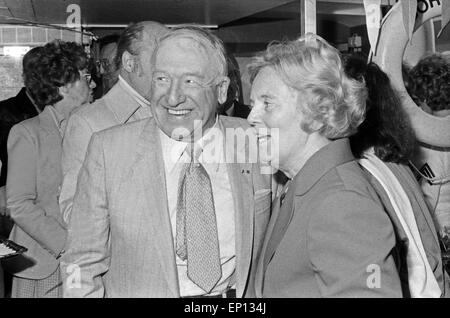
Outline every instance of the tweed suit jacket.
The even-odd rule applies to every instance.
[[[77,178],[85,157],[88,145],[93,133],[115,126],[141,119],[136,114],[140,106],[124,88],[118,82],[104,97],[91,104],[84,105],[69,117],[63,143],[62,165],[63,177],[63,181],[60,198],[60,208],[64,219],[67,223],[70,215],[77,183]]]
[[[283,297],[303,298],[328,297],[402,297],[399,278],[391,252],[395,245],[395,237],[393,227],[374,190],[367,180],[351,152],[348,139],[336,140],[321,149],[310,158],[290,184],[284,194],[280,195],[274,203],[274,207],[256,272],[256,293],[258,297],[272,298]]]
[[[167,200],[164,166],[159,132],[154,119],[150,118],[94,134],[90,144],[86,160],[80,173],[70,224],[66,252],[62,258],[62,272],[71,280],[70,269],[76,266],[81,274],[80,284],[73,289],[65,279],[64,292],[65,297],[161,297],[168,298],[180,296],[173,238]],[[261,243],[269,218],[271,202],[270,177],[261,175],[258,165],[253,163],[227,163],[235,210],[236,248],[236,281],[237,297],[254,296],[252,269],[261,247]],[[249,127],[245,120],[220,116],[219,123],[224,128]],[[234,145],[225,142],[225,151],[235,151],[240,154],[247,149],[248,145]]]
[[[42,279],[48,277],[57,269],[59,262],[56,258],[63,249],[66,238],[66,229],[59,210],[58,197],[62,179],[61,166],[61,156],[62,138],[48,106],[40,115],[17,124],[11,130],[8,140],[8,173],[6,189],[7,195],[7,206],[15,223],[9,238],[28,249],[26,253],[4,262],[8,270],[17,276],[30,279]]]

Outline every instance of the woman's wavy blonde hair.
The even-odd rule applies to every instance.
[[[364,121],[367,94],[365,84],[351,79],[346,76],[339,52],[321,37],[313,34],[307,34],[294,41],[277,42],[271,43],[265,52],[255,58],[249,66],[249,70],[252,82],[260,70],[265,67],[272,67],[285,83],[290,87],[300,92],[298,106],[304,117],[301,127],[305,132],[311,133],[317,131],[327,138],[333,140],[348,137],[356,133],[358,126]]]

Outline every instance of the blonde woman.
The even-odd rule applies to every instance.
[[[248,119],[258,132],[259,148],[279,149],[260,159],[285,173],[290,180],[275,202],[257,269],[255,286],[257,296],[262,297],[402,297],[399,278],[391,252],[395,244],[395,236],[390,220],[351,152],[348,137],[355,133],[364,118],[366,93],[365,85],[348,78],[345,74],[338,51],[318,36],[307,35],[295,41],[270,45],[264,53],[256,58],[250,68],[253,81],[251,95],[252,110]]]

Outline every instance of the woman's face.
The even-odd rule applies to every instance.
[[[64,98],[64,104],[67,105],[66,108],[65,113],[71,113],[77,108],[84,104],[92,101],[93,94],[93,90],[96,86],[95,82],[91,80],[91,75],[85,70],[81,70],[83,71],[79,71],[80,77],[76,82],[70,83],[65,86],[66,90],[62,95]]]
[[[287,86],[272,67],[264,67],[258,73],[253,83],[251,91],[251,102],[252,110],[248,118],[249,123],[257,130],[259,154],[262,162],[268,164],[274,168],[284,171],[291,169],[292,161],[296,156],[294,154],[302,152],[308,138],[308,134],[302,130],[300,126],[302,118],[302,114],[298,109],[298,105],[301,100],[298,91]]]

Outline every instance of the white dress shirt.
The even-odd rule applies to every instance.
[[[220,253],[220,259],[222,270],[222,277],[209,295],[216,295],[221,294],[226,291],[228,287],[234,287],[234,275],[236,255],[235,246],[235,211],[231,189],[223,148],[222,138],[214,138],[215,134],[211,134],[211,129],[196,144],[200,145],[204,142],[202,149],[206,150],[205,146],[212,147],[218,151],[219,156],[213,156],[219,160],[210,160],[212,157],[200,156],[199,161],[203,165],[211,180],[217,224]],[[189,155],[185,151],[187,143],[172,139],[160,130],[160,136],[163,152],[164,159],[167,190],[167,197],[171,223],[174,246],[176,246],[176,221],[179,177],[184,163],[189,162]],[[180,297],[205,295],[205,292],[188,278],[187,273],[187,262],[182,260],[177,256],[176,261],[178,273],[180,292]],[[217,122],[215,127],[218,127]]]

